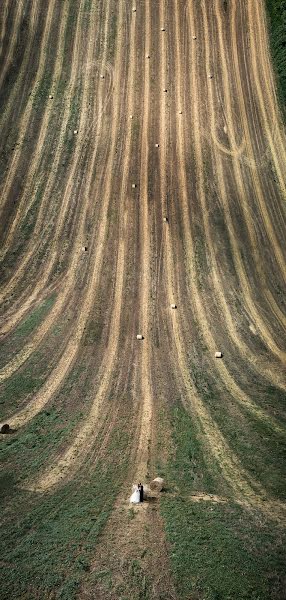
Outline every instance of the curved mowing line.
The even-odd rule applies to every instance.
[[[260,108],[263,118],[265,129],[281,190],[286,199],[285,172],[285,153],[286,143],[284,131],[281,118],[279,118],[278,105],[272,71],[269,60],[267,37],[265,34],[265,3],[253,2],[247,2],[249,30],[250,30],[250,47],[252,58],[252,80],[255,86]],[[268,110],[270,110],[271,116],[266,115]],[[280,129],[284,135],[280,135]],[[263,84],[260,83],[263,79]],[[276,148],[279,148],[279,153]]]
[[[27,422],[45,406],[52,396],[59,388],[72,365],[76,357],[89,315],[92,308],[97,285],[100,278],[103,261],[104,249],[108,227],[108,209],[110,202],[113,168],[117,136],[119,116],[119,106],[117,103],[115,110],[112,126],[112,131],[111,135],[112,143],[108,164],[106,171],[107,175],[106,190],[101,213],[100,227],[97,233],[96,249],[92,264],[92,271],[89,284],[87,288],[86,293],[81,305],[81,311],[73,329],[72,335],[65,350],[64,354],[40,391],[26,407],[14,415],[10,420],[12,427],[24,425]],[[97,153],[97,146],[93,153],[86,186],[86,198],[89,198]],[[116,74],[116,89],[120,89],[121,73],[121,61],[117,55]],[[76,255],[76,264],[72,271],[72,277],[69,283],[69,288],[68,292],[71,293],[74,285],[78,268],[78,260]],[[110,12],[110,1],[107,10],[106,25],[107,25]],[[106,42],[104,51],[106,53]]]
[[[203,195],[203,212],[204,226],[208,251],[211,263],[212,284],[215,291],[215,296],[225,317],[226,326],[230,335],[238,350],[255,368],[257,372],[264,376],[266,375],[270,381],[274,383],[283,389],[286,387],[284,378],[279,374],[272,373],[268,366],[269,365],[261,364],[254,358],[252,353],[237,332],[230,310],[224,296],[224,292],[219,274],[219,269],[216,257],[212,243],[211,232],[211,225],[209,219],[209,214],[206,205],[206,200],[203,187],[201,191]],[[214,117],[214,112],[212,109],[210,112],[211,127],[214,127],[215,120]],[[178,78],[181,80],[180,64],[178,59]],[[177,105],[181,106],[182,98],[178,96]],[[178,40],[176,49],[177,57],[179,57],[180,47],[178,50]],[[209,63],[207,66],[207,72],[210,72]],[[206,33],[205,39],[208,39],[208,33]],[[181,82],[178,87],[181,89]]]
[[[25,187],[21,199],[18,204],[17,212],[9,229],[1,250],[0,256],[2,260],[8,251],[16,230],[20,223],[25,217],[32,205],[34,200],[34,195],[31,189],[42,160],[42,157],[45,151],[45,140],[52,120],[53,112],[53,107],[52,103],[47,102],[42,117],[38,138],[25,179]],[[65,32],[68,16],[68,12],[65,6],[64,11],[64,16],[61,20],[58,38],[58,45],[56,51],[56,57],[51,85],[51,89],[56,88],[60,80],[64,56],[65,36]],[[37,183],[39,186],[39,178],[36,178]],[[24,264],[22,262],[21,269]]]
[[[204,340],[210,352],[213,365],[219,376],[223,381],[224,385],[232,395],[236,401],[253,414],[256,418],[269,425],[276,431],[280,433],[285,431],[277,422],[253,402],[239,387],[230,374],[224,363],[218,365],[214,357],[217,346],[208,323],[208,318],[204,306],[203,300],[200,295],[197,280],[197,274],[195,264],[195,258],[193,242],[189,227],[190,219],[188,200],[187,184],[185,166],[186,162],[183,139],[183,127],[181,119],[177,119],[176,123],[178,132],[178,138],[180,142],[179,149],[179,161],[180,177],[182,184],[182,191],[181,195],[182,203],[184,237],[186,241],[186,251],[188,255],[188,263],[190,271],[189,282],[194,311],[199,323]],[[197,85],[196,83],[199,79],[199,73],[194,72],[195,66],[192,70],[192,81],[191,88],[193,96],[193,102],[194,124],[192,129],[194,136],[194,148],[197,167],[197,173],[199,188],[199,196],[202,208],[203,220],[205,232],[209,247],[211,249],[211,242],[207,207],[202,172],[203,174],[203,163],[202,150],[200,140],[200,116],[198,108],[199,104]],[[179,64],[179,57],[177,54],[177,71],[179,84],[176,89],[177,91],[177,105],[180,105],[181,100],[178,90],[182,88],[181,79],[181,72]],[[196,58],[196,51],[194,48],[194,55]],[[195,31],[192,25],[191,31]],[[178,52],[178,43],[176,47]]]
[[[259,332],[260,336],[266,344],[279,359],[284,362],[286,355],[276,344],[273,340],[253,301],[251,287],[247,279],[241,257],[230,213],[228,202],[228,196],[226,190],[224,178],[223,169],[221,158],[218,153],[214,153],[214,159],[217,165],[217,176],[220,187],[221,193],[220,197],[224,211],[225,218],[230,238],[230,242],[232,249],[233,258],[237,274],[241,284],[241,288],[248,311]],[[244,203],[245,192],[243,188],[243,181],[240,174],[240,169],[239,162],[233,157],[234,170],[237,187],[242,206]],[[209,68],[210,62],[209,54],[210,50],[208,37],[209,33],[207,22],[207,17],[204,6],[203,8],[205,35],[205,43],[207,51],[206,60],[207,69]],[[214,110],[214,105],[212,85],[208,85],[209,110]],[[229,112],[229,121],[231,124],[231,112]],[[245,219],[247,223],[247,212]],[[227,78],[227,73],[223,75]],[[245,207],[246,212],[248,207]],[[257,258],[256,263],[259,262]]]
[[[15,151],[11,163],[2,191],[2,198],[6,198],[11,188],[14,177],[17,171],[21,155],[23,150],[21,146],[21,142],[25,137],[28,129],[33,108],[33,96],[31,95],[30,103],[26,110],[23,114],[19,126],[18,140],[20,141],[20,144]],[[44,75],[47,51],[47,46],[49,42],[55,4],[56,0],[50,0],[48,9],[42,41],[38,68],[34,88]]]
[[[68,474],[77,470],[93,446],[99,432],[98,421],[105,400],[109,390],[113,372],[118,359],[119,340],[122,308],[123,304],[124,286],[125,259],[127,250],[128,203],[127,198],[131,152],[132,128],[130,123],[127,134],[121,188],[119,199],[120,211],[119,220],[120,224],[119,239],[119,247],[117,259],[115,290],[110,328],[110,337],[102,359],[99,375],[100,384],[88,415],[80,425],[80,430],[76,436],[74,441],[58,460],[56,465],[47,470],[44,474],[30,489],[37,491],[45,491],[56,484]],[[134,78],[136,62],[136,56],[134,52],[135,32],[135,20],[132,20],[131,28],[129,74],[128,87],[129,91],[126,112],[133,115],[134,99]],[[122,40],[117,51],[117,68],[122,61]],[[113,163],[114,157],[112,152],[109,163]],[[120,13],[120,20],[124,17],[123,9]],[[122,103],[122,98],[119,94],[118,104]],[[119,32],[122,26],[122,21],[119,25]]]
[[[23,0],[18,0],[17,12],[15,17],[13,30],[10,36],[9,41],[9,47],[4,65],[3,66],[0,73],[0,90],[2,87],[2,85],[8,69],[10,67],[13,60],[15,46],[16,46],[19,31],[19,27],[21,20],[24,8],[24,4]]]
[[[268,500],[265,502],[267,495],[263,488],[254,483],[254,489],[252,489],[252,484],[248,475],[241,466],[236,456],[232,453],[225,440],[218,428],[211,418],[198,394],[191,378],[185,356],[185,352],[182,345],[182,341],[183,337],[179,322],[178,313],[173,312],[172,317],[173,331],[178,357],[178,362],[186,391],[189,397],[189,405],[195,413],[202,427],[207,445],[221,467],[224,476],[236,496],[243,501],[244,504],[258,508],[264,512],[270,513],[272,517],[285,520],[286,514],[285,506],[281,502],[273,500]],[[172,300],[172,273],[175,277],[174,263],[173,265],[172,239],[168,228],[166,228],[167,270],[166,268],[169,298],[170,303]],[[182,161],[184,152],[181,144],[183,135],[179,135],[180,147],[179,145],[181,155],[179,159],[180,167],[180,175],[186,178],[185,165]],[[194,32],[194,19],[190,5],[189,8],[190,29]],[[179,40],[179,28],[177,8],[176,2],[176,36]],[[195,76],[195,71],[192,67],[192,81]],[[199,122],[194,117],[194,122],[199,128]],[[253,490],[258,488],[260,496]],[[191,61],[192,66],[195,61],[192,56]],[[178,66],[180,57],[176,57]],[[182,189],[186,191],[185,184]]]
[[[61,159],[63,147],[62,146],[70,113],[71,104],[76,83],[78,80],[78,74],[80,55],[80,43],[81,35],[80,22],[81,8],[84,0],[81,0],[81,4],[79,8],[75,36],[73,54],[71,63],[70,80],[66,90],[65,97],[70,95],[70,102],[65,105],[61,126],[59,133],[59,140],[53,161],[53,170],[50,170],[47,180],[43,199],[40,207],[32,237],[27,245],[27,250],[25,255],[22,259],[19,268],[13,274],[11,278],[6,285],[1,288],[0,300],[3,301],[7,296],[11,296],[12,292],[21,278],[25,275],[24,268],[33,256],[36,249],[43,243],[44,231],[49,229],[47,224],[43,227],[45,215],[45,206],[49,202],[50,196],[57,180],[57,172]],[[14,308],[12,316],[7,315],[7,320],[4,327],[0,332],[7,333],[21,319],[23,315],[37,296],[40,288],[44,289],[46,283],[56,260],[57,253],[50,249],[50,259],[36,285],[32,295],[30,294],[25,304],[21,298],[21,305],[20,310]],[[12,237],[16,226],[29,210],[29,206],[23,205],[24,214],[19,211],[16,215],[5,242],[8,243]],[[82,131],[79,135],[79,141],[81,142],[84,135]],[[73,159],[77,158],[76,152]]]
[[[218,153],[214,153],[214,159],[216,162],[220,161],[220,165],[217,171],[218,180],[223,193],[222,197],[225,216],[230,234],[230,240],[232,247],[235,260],[236,268],[237,273],[242,283],[241,288],[245,298],[245,283],[247,280],[240,256],[239,249],[237,245],[236,238],[229,211],[227,195],[222,173],[222,165]],[[250,300],[252,292],[248,284],[248,309],[261,333],[263,329],[264,333],[263,338],[267,345],[271,344],[273,347],[273,342],[269,335],[265,338],[265,327],[254,307],[254,303]],[[235,157],[233,158],[235,169],[235,178],[240,196],[244,205],[246,193],[242,187],[242,180],[240,176],[239,166],[239,162]],[[207,25],[207,20],[205,7],[203,7],[205,34],[205,43],[207,51],[206,62],[207,71],[210,71],[210,62],[209,55],[210,51],[209,40],[209,29]],[[208,88],[208,92],[210,100],[209,105],[209,110],[212,114],[214,110],[214,102],[213,98],[212,83]],[[231,110],[228,102],[227,111],[228,109],[228,119],[233,137],[234,131],[232,120]],[[207,212],[203,211],[206,223],[208,219]],[[247,205],[244,210],[246,214],[245,218],[247,222]],[[209,246],[210,252],[213,252],[210,240]],[[217,275],[213,280],[217,287]],[[228,322],[231,323],[231,318],[229,314]],[[255,262],[259,263],[258,257]],[[255,249],[255,243],[253,239],[253,244]],[[281,350],[277,348],[279,354]],[[260,264],[259,269],[261,270]],[[228,95],[228,100],[230,100]],[[215,270],[217,271],[217,266]]]
[[[29,61],[31,49],[35,43],[34,36],[33,34],[36,32],[36,28],[37,20],[39,16],[39,0],[32,0],[32,4],[31,13],[29,17],[28,43],[25,49],[24,56],[23,60],[21,64],[21,70],[14,85],[13,86],[5,103],[6,105],[3,112],[0,116],[0,127],[3,127],[4,123],[9,123],[11,116],[11,112],[14,106],[17,96],[21,95],[21,91],[23,80],[25,79],[27,71],[27,66]]]
[[[264,223],[265,230],[271,243],[276,259],[281,271],[282,277],[286,278],[285,263],[285,259],[280,245],[277,239],[273,225],[271,221],[268,209],[264,199],[264,195],[259,178],[259,175],[256,170],[252,168],[251,172],[257,201],[261,216]],[[240,106],[242,120],[248,151],[252,160],[255,160],[253,145],[248,122],[248,118],[240,74],[235,21],[235,17],[237,9],[237,4],[232,4],[233,14],[231,32],[232,30],[232,54],[236,79],[236,84],[238,92],[238,98]],[[219,41],[221,52],[221,59],[223,63],[224,73],[228,79],[228,71],[225,59],[225,47],[221,27],[221,19],[218,11],[216,12],[219,28]],[[225,86],[227,79],[222,78]]]
[[[50,314],[50,316],[35,334],[32,340],[0,373],[0,379],[4,380],[9,376],[23,364],[42,340],[58,315],[62,309],[74,286],[81,255],[80,248],[82,244],[84,227],[89,204],[89,196],[88,191],[91,184],[92,174],[91,170],[86,187],[82,204],[82,212],[74,242],[74,251],[71,257],[71,262],[68,273],[66,277],[66,284],[58,298],[53,310]],[[82,109],[81,113],[80,122],[82,145],[78,144],[77,150],[74,155],[74,159],[61,206],[60,221],[61,226],[64,226],[66,215],[66,211],[69,206],[69,202],[74,184],[76,169],[81,159],[81,155],[83,152],[83,145],[87,136],[86,124],[87,120],[87,110]],[[100,98],[99,105],[100,107],[99,114],[94,116],[93,124],[96,125],[95,136],[96,142],[92,160],[95,161],[99,140],[99,136],[102,118],[106,101],[102,107],[102,102]],[[47,266],[47,271],[50,271],[56,260],[59,247],[61,229],[58,233],[50,250],[51,256],[50,262]],[[107,14],[105,28],[105,42],[102,63],[105,63],[107,37],[108,13]],[[87,61],[90,62],[93,50],[93,37],[90,35],[89,48],[87,55]],[[82,106],[88,103],[88,85],[85,85]]]
[[[1,15],[0,24],[2,20],[2,24],[0,40],[0,56],[1,58],[3,48],[3,44],[5,36],[7,24],[8,12],[8,5],[10,0],[3,0],[2,9],[0,9],[1,10],[0,17]]]
[[[36,250],[43,242],[44,237],[46,230],[49,234],[49,221],[46,225],[45,209],[49,204],[50,196],[57,179],[57,170],[60,164],[63,147],[63,140],[65,135],[70,112],[71,101],[78,77],[80,50],[79,43],[81,35],[80,26],[80,20],[78,19],[73,55],[70,87],[67,91],[67,95],[71,97],[71,100],[66,107],[63,115],[62,124],[59,136],[59,141],[53,163],[53,171],[51,171],[47,180],[44,197],[40,207],[33,235],[29,244],[30,248],[21,263],[19,267],[3,290],[3,294],[2,298],[10,295],[13,288],[24,275],[24,267],[28,265]],[[63,228],[66,221],[66,216],[70,207],[72,188],[69,188],[69,193],[64,195],[58,220],[56,224],[52,245],[49,251],[50,257],[34,291],[33,296],[38,295],[41,288],[43,289],[48,279],[56,261]],[[83,114],[82,107],[80,107],[81,116],[77,141],[77,147],[73,157],[73,161],[70,168],[71,174],[68,181],[71,182],[80,159],[80,155],[83,154],[83,148],[91,128],[86,129],[87,121],[87,110]],[[93,119],[92,125],[93,127],[97,125],[109,100],[111,92],[112,79],[110,77],[110,84],[109,89],[104,106],[102,106],[97,117]],[[88,77],[85,80],[85,87],[82,99],[82,106],[88,102]],[[15,325],[15,320],[18,315],[14,315],[10,323],[6,324],[2,331],[6,333],[10,327]],[[30,305],[30,299],[29,297],[26,304]]]
[[[267,286],[267,282],[261,268],[261,264],[263,263],[263,260],[258,260],[257,267],[260,277],[264,283],[265,293],[266,298],[274,316],[276,317],[280,325],[285,329],[286,327],[286,317],[281,310]],[[233,48],[233,52],[235,63],[236,70],[237,74],[237,80],[241,86],[239,74],[239,68],[237,50],[236,33],[237,29],[236,29],[234,20],[232,20],[232,30]],[[283,259],[282,248],[276,240],[276,236],[275,239],[273,237],[272,249],[274,245],[274,252],[276,247],[280,248],[279,249],[279,253],[281,257],[281,263],[280,265],[282,274],[285,280],[286,275],[286,271],[285,266],[286,262],[284,258],[284,267],[283,264]],[[264,205],[266,206],[264,199],[263,191],[261,185],[259,181],[259,177],[255,171],[254,185],[256,189],[259,182],[259,195],[263,200]],[[248,77],[248,90],[252,89],[250,85],[250,81]],[[271,197],[270,189],[268,189],[267,197]],[[272,231],[274,231],[274,226],[272,226]],[[272,238],[268,235],[269,239]],[[254,173],[252,172],[252,173],[254,177]],[[277,259],[277,252],[276,257]]]
[[[122,305],[124,274],[125,248],[125,243],[121,237],[119,243],[119,247],[117,261],[116,282],[115,286],[114,305],[110,327],[110,336],[101,367],[100,385],[87,417],[80,424],[80,429],[72,443],[55,464],[29,488],[35,491],[43,492],[55,485],[73,469],[73,471],[81,465],[86,455],[90,450],[96,439],[96,428],[101,408],[103,404],[110,387],[111,376],[118,359],[118,341],[120,330],[120,321]],[[116,341],[114,344],[114,337]]]

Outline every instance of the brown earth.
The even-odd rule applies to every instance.
[[[199,424],[206,450],[217,462],[235,500],[285,522],[285,505],[269,493],[241,462],[205,401],[198,379],[205,372],[214,385],[227,419],[245,419],[246,432],[249,427],[246,414],[277,435],[285,434],[285,410],[262,400],[269,386],[286,391],[285,237],[286,229],[285,196],[285,135],[277,104],[262,0],[213,1],[137,0],[135,13],[127,0],[98,0],[89,12],[86,1],[80,0],[78,11],[67,3],[36,1],[26,3],[3,1],[0,41],[1,127],[0,153],[1,179],[0,230],[3,309],[0,324],[4,356],[0,371],[0,385],[29,367],[31,359],[41,353],[43,380],[35,392],[21,398],[12,410],[5,406],[1,420],[20,430],[44,408],[65,401],[71,416],[83,398],[83,379],[89,382],[81,417],[69,440],[34,479],[25,483],[25,488],[46,493],[73,477],[86,460],[103,456],[116,420],[126,409],[120,398],[128,393],[129,476],[94,556],[94,568],[99,570],[109,563],[121,582],[132,556],[132,538],[144,539],[136,551],[140,557],[146,545],[153,549],[146,561],[154,585],[153,597],[175,598],[157,501],[129,518],[126,506],[132,482],[157,475],[155,454],[162,390],[170,406],[180,396],[186,409]],[[54,305],[27,337],[14,339],[15,327],[55,292]],[[84,368],[84,375],[76,383],[67,402],[59,393],[75,367]],[[82,589],[82,598],[107,598],[106,589]],[[201,490],[195,499],[224,502]],[[112,542],[121,550],[122,563],[112,551]],[[154,573],[165,570],[166,579],[157,581]],[[221,360],[215,359],[215,350],[224,352]],[[72,24],[70,36],[65,35],[67,23]],[[110,411],[111,390],[116,398]],[[154,542],[161,537],[162,549]]]

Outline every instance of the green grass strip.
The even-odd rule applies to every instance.
[[[182,406],[178,405],[170,411],[170,419],[174,451],[166,469],[169,494],[162,495],[161,512],[164,520],[167,539],[170,545],[171,562],[179,600],[186,600],[246,600],[273,600],[283,598],[283,580],[286,534],[271,523],[266,522],[260,514],[252,514],[234,501],[228,493],[216,465],[212,465],[211,460],[203,446],[203,438],[192,420]],[[217,503],[208,501],[194,502],[190,496],[197,491],[216,494],[226,501]]]
[[[265,0],[268,17],[269,27],[270,44],[274,66],[277,76],[279,96],[285,119],[286,117],[286,0]]]

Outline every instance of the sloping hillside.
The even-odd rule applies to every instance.
[[[66,0],[3,0],[0,9],[0,204],[1,306],[0,333],[0,422],[9,424],[12,432],[0,435],[2,467],[0,478],[3,583],[0,588],[0,599],[193,600],[283,600],[285,591],[286,330],[285,291],[286,181],[285,162],[286,136],[278,106],[264,0]],[[133,482],[148,482],[158,474],[166,479],[164,492],[137,507],[130,507],[129,498]]]

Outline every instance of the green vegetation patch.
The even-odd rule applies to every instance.
[[[285,117],[286,115],[286,0],[265,0],[268,17],[269,25],[270,46],[271,48],[274,65],[277,74],[279,94]]]
[[[52,294],[49,298],[45,299],[39,306],[35,308],[33,312],[23,321],[20,324],[16,329],[14,333],[15,337],[21,337],[29,335],[42,321],[44,317],[48,314],[54,303],[56,298],[56,294]]]
[[[42,599],[57,598],[64,600],[73,600],[78,592],[81,584],[88,573],[99,535],[109,515],[116,497],[125,478],[128,465],[127,456],[128,436],[124,432],[127,426],[119,420],[118,428],[114,428],[105,456],[95,466],[93,461],[80,469],[78,477],[66,485],[47,494],[28,493],[15,485],[15,492],[6,508],[4,528],[1,534],[2,546],[2,576],[5,584],[0,591],[0,598]],[[6,473],[3,481],[4,487],[9,481],[9,474]]]
[[[54,407],[50,407],[40,412],[25,428],[5,437],[2,441],[0,448],[0,461],[5,467],[1,476],[8,483],[2,487],[0,481],[0,503],[13,493],[17,493],[14,480],[16,476],[18,482],[27,479],[30,475],[34,476],[38,473],[38,469],[43,467],[52,454],[57,450],[59,444],[67,440],[69,435],[80,419],[82,413],[75,411],[71,417],[67,417],[64,412]]]
[[[46,376],[47,364],[46,360],[38,353],[35,353],[28,362],[28,366],[21,372],[17,372],[14,374],[5,382],[0,387],[0,420],[8,413],[14,412],[15,408],[19,409],[25,399],[29,394],[36,393],[44,381]]]
[[[170,412],[170,421],[172,426],[174,453],[167,466],[166,471],[170,492],[162,496],[161,511],[165,524],[166,535],[169,542],[172,566],[179,599],[184,600],[245,600],[277,600],[282,597],[284,572],[286,534],[272,523],[266,522],[262,516],[249,511],[238,505],[228,492],[218,468],[212,464],[203,445],[203,439],[192,418],[187,414],[182,406],[177,405]],[[227,502],[193,501],[191,495],[198,491],[208,494],[214,493]]]

